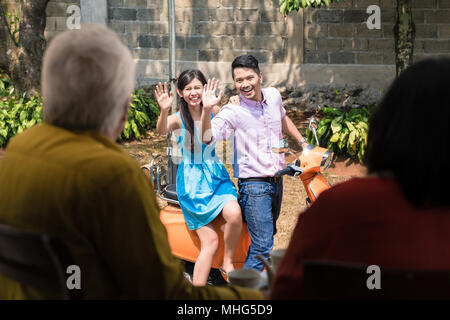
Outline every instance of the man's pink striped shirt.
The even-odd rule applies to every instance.
[[[282,105],[282,99],[278,90],[274,88],[262,88],[263,99],[262,102],[245,99],[242,95],[240,96],[241,102],[240,106],[228,104],[224,106],[216,116],[212,119],[211,128],[213,141],[226,140],[230,139],[233,146],[234,155],[233,162],[234,176],[241,178],[273,176],[278,171],[285,167],[284,155],[273,153],[272,148],[279,147],[282,139],[282,126],[281,121],[287,113]]]

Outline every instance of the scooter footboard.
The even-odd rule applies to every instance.
[[[160,212],[160,218],[167,231],[169,243],[172,251],[172,254],[181,259],[186,261],[195,262],[200,252],[201,245],[197,233],[188,229],[183,215],[180,209],[171,206],[167,206]],[[250,242],[250,237],[245,223],[244,222],[238,247],[235,254],[234,261],[235,268],[242,268],[246,259]],[[225,221],[220,214],[214,221],[214,223],[219,239],[219,247],[213,261],[212,267],[217,269],[222,266],[224,253],[224,231]]]

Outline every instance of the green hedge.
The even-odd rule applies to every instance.
[[[151,97],[149,93],[142,89],[138,89],[132,96],[132,101],[130,105],[129,114],[129,118],[126,124],[123,131],[119,137],[119,141],[126,140],[140,139],[142,133],[151,128],[155,128],[160,111],[155,101]]]
[[[341,110],[336,108],[325,106],[321,111],[320,119],[317,130],[317,134],[320,146],[333,150],[336,155],[345,155],[351,157],[356,157],[362,164],[364,157],[365,151],[367,144],[367,138],[369,126],[368,122],[373,106],[372,105],[359,108],[353,108],[349,110]],[[316,144],[313,133],[307,128],[306,132],[307,142]]]
[[[42,122],[42,99],[38,93],[30,99],[27,99],[24,94],[16,92],[10,79],[4,75],[0,75],[0,147],[4,147],[12,137],[26,129]],[[142,134],[147,130],[155,127],[157,119],[159,115],[159,110],[155,102],[145,90],[139,89],[133,94],[129,112],[129,118],[118,140],[127,140],[140,139]]]
[[[42,122],[42,103],[40,95],[38,93],[30,99],[26,99],[25,94],[20,94],[16,92],[9,78],[1,77],[0,80],[0,148],[6,145],[10,138],[26,129],[31,127],[38,123]]]

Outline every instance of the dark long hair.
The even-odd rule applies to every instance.
[[[181,117],[186,129],[190,134],[191,142],[190,140],[191,149],[189,150],[194,150],[195,136],[194,127],[194,123],[186,101],[180,96],[179,104]],[[204,85],[208,82],[202,72],[196,69],[189,69],[182,72],[178,78],[177,87],[181,92],[192,80],[197,79]]]
[[[379,105],[374,111],[369,122],[368,148],[366,154],[366,161],[369,173],[377,173],[390,172],[394,175],[409,201],[419,207],[450,207],[450,197],[447,190],[450,180],[449,155],[450,143],[448,126],[450,121],[450,58],[433,58],[416,63],[406,70],[394,81]]]

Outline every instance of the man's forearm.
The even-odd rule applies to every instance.
[[[288,116],[285,116],[282,121],[282,128],[284,132],[293,138],[298,141],[300,141],[303,137],[300,133],[295,125],[292,121]]]
[[[300,133],[295,125],[292,121],[288,116],[285,116],[282,120],[282,128],[283,132],[284,132],[296,140],[300,145],[303,148],[307,145],[306,141]]]

